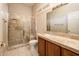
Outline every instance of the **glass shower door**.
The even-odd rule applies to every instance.
[[[23,29],[21,25],[20,24],[17,19],[13,19],[9,21],[9,40],[8,38],[9,44],[8,42],[9,46],[12,46],[23,43]]]

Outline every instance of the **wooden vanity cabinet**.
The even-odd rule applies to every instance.
[[[46,47],[45,44],[46,46],[46,41],[43,39],[39,37],[38,38],[38,50],[39,56],[45,56],[46,54]]]
[[[38,50],[39,56],[60,56],[60,47],[50,42],[45,40],[42,38],[38,37]]]
[[[46,41],[46,56],[60,56],[60,47],[50,42]]]
[[[62,48],[61,51],[61,55],[64,56],[79,56],[79,55],[71,51],[64,48]]]
[[[42,38],[38,37],[38,50],[39,56],[79,56],[79,54],[74,53],[74,52],[60,46],[50,42]]]

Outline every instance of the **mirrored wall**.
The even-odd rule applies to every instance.
[[[47,13],[47,31],[58,32],[68,33],[75,34],[79,34],[79,7],[76,7],[79,5],[77,2],[76,4],[72,3],[73,4],[68,4],[60,7],[54,10],[52,10],[52,11]]]

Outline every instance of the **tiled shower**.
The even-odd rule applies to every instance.
[[[9,21],[9,40],[8,38],[9,44],[8,42],[9,46],[10,46],[23,43],[23,33],[24,35],[23,29],[19,21],[16,20],[18,19],[13,19]]]
[[[9,24],[8,29],[9,27],[8,31],[9,30],[8,36],[9,34],[8,39],[9,37],[8,42],[8,46],[14,46],[20,44],[25,44],[26,42],[26,45],[29,41],[30,39],[30,35],[31,25],[30,27],[31,23],[31,7],[28,7],[27,5],[27,8],[25,4],[19,4],[13,3],[15,4],[8,4],[9,12],[9,21],[8,26]]]

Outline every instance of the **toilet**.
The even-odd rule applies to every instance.
[[[37,42],[38,44],[38,39],[37,41],[33,35],[32,36],[31,34],[29,43],[31,50],[34,50],[36,46]]]
[[[38,41],[34,39],[33,39],[29,41],[30,48],[32,56],[36,55],[37,54],[36,50],[36,46]]]
[[[34,39],[35,40],[30,40],[29,42],[31,49],[35,49],[36,45],[38,41]]]

